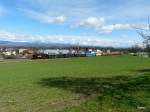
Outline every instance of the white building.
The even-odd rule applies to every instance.
[[[104,51],[98,50],[96,50],[96,56],[102,56],[103,52]]]

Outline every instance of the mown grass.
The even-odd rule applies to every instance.
[[[111,56],[109,57],[80,58],[65,59],[61,59],[41,61],[8,63],[1,63],[0,66],[0,112],[139,112],[150,112],[150,59],[148,58],[137,57],[127,56]]]

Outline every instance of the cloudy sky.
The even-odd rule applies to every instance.
[[[127,47],[137,43],[142,44],[142,39],[136,32],[133,28],[133,26],[139,26],[146,27],[147,23],[147,19],[150,14],[150,0],[0,0],[0,40],[10,41],[31,42],[35,42],[58,43],[65,43],[85,45],[107,46],[120,47]]]

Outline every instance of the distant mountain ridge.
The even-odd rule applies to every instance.
[[[0,47],[66,47],[73,46],[71,44],[67,44],[57,43],[50,43],[36,42],[19,42],[5,41],[0,41]]]

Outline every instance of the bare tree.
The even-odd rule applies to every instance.
[[[149,28],[147,31],[149,31],[149,34],[144,34],[144,32],[142,31],[137,31],[138,34],[142,37],[143,37],[144,41],[143,42],[144,46],[145,44],[146,50],[148,53],[149,58],[150,56],[150,25]],[[142,30],[143,30],[143,29],[142,28]]]
[[[144,39],[143,44],[145,45],[146,49],[147,53],[148,51],[148,55],[150,58],[150,19],[148,16],[148,27],[146,28],[140,28],[134,27],[132,28],[136,29],[137,33]],[[146,34],[146,32],[147,32],[147,33]]]
[[[145,38],[144,43],[146,45],[146,49],[148,53],[148,54],[150,58],[150,36],[147,36],[147,38]]]

